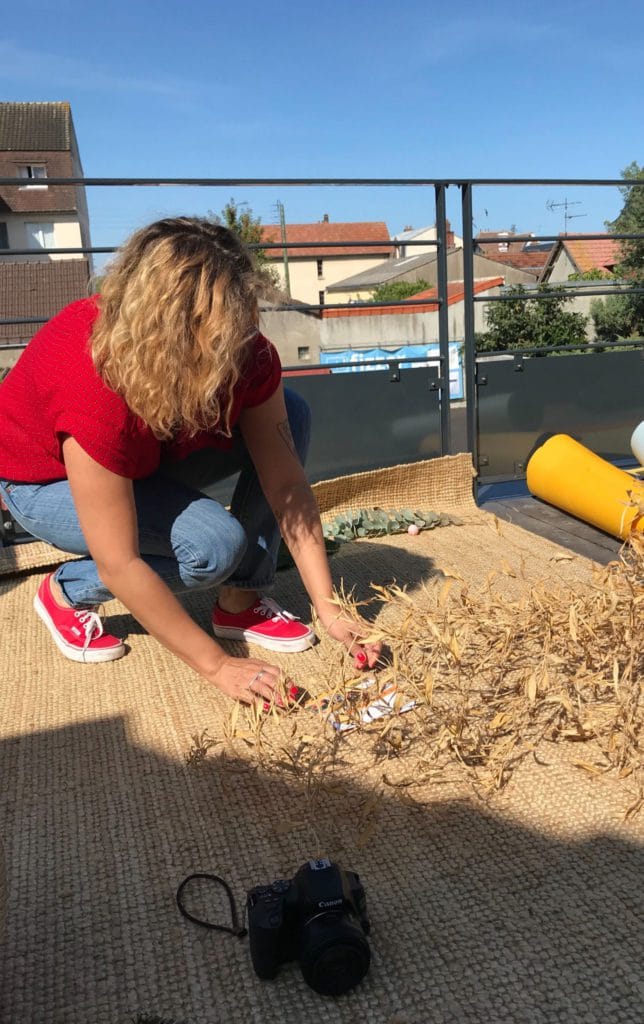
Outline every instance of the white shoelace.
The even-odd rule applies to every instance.
[[[296,620],[300,617],[292,614],[279,606],[273,599],[266,597],[262,597],[258,605],[252,610],[259,614],[263,614],[267,618],[271,618],[272,622],[282,621],[287,622]]]
[[[85,633],[85,639],[83,645],[83,651],[85,653],[92,640],[100,638],[103,634],[103,625],[100,617],[97,612],[90,609],[81,609],[74,612],[74,615],[82,626]]]

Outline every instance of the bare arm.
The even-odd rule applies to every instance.
[[[258,660],[230,658],[224,651],[188,614],[166,585],[139,555],[137,520],[132,481],[107,470],[90,457],[71,436],[63,441],[63,455],[73,498],[83,533],[102,582],[156,639],[200,674],[230,696],[250,702],[255,694],[270,698],[278,675],[276,668]],[[253,694],[249,690],[249,684],[260,669],[264,673],[261,681],[253,685]]]
[[[339,617],[339,608],[333,601],[333,587],[317,504],[298,457],[289,427],[282,385],[274,395],[260,406],[244,410],[240,419],[240,429],[258,474],[263,491],[273,511],[319,619],[330,634],[351,649],[369,630],[365,623],[350,622]],[[365,647],[370,667],[374,665],[380,653],[380,645],[372,644]]]

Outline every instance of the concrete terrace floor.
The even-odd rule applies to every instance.
[[[504,520],[571,550],[600,564],[606,564],[615,559],[622,545],[621,541],[561,511],[530,495],[524,481],[511,481],[504,484],[480,485],[477,500],[480,507]],[[451,414],[452,452],[467,451],[467,429],[465,403],[458,403],[452,406]]]

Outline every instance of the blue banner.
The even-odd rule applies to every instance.
[[[327,350],[320,352],[320,364],[345,363],[348,367],[333,369],[333,373],[362,372],[380,368],[376,366],[361,366],[363,362],[382,358],[384,367],[390,359],[405,359],[400,368],[418,367],[433,365],[438,366],[439,347],[437,343],[404,345],[397,348],[348,349],[331,351]],[[457,400],[464,398],[462,343],[452,341],[449,345],[449,377],[450,399]],[[420,363],[413,361],[420,358],[431,359],[436,357],[436,364]]]

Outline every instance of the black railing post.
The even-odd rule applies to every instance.
[[[448,306],[447,236],[446,201],[446,185],[441,183],[435,186],[435,199],[437,242],[437,296],[439,301],[438,318],[438,332],[440,363],[439,371],[440,391],[440,415],[441,455],[451,454],[450,384],[449,333]]]
[[[475,468],[478,469],[477,417],[475,325],[474,314],[474,268],[473,264],[474,254],[473,227],[472,183],[463,183],[461,187],[462,199],[463,267],[464,303],[464,367],[468,449],[472,456]]]

